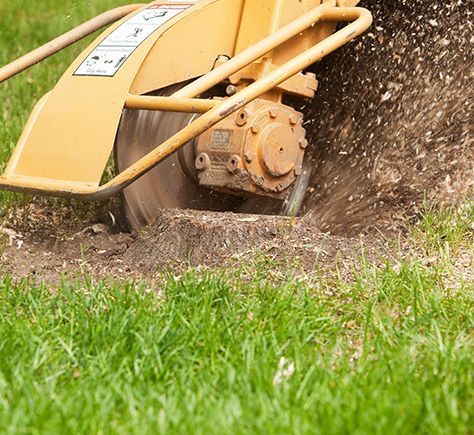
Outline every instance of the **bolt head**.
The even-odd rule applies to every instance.
[[[226,91],[226,92],[228,96],[232,96],[236,94],[238,90],[237,86],[231,84],[227,86]]]
[[[251,126],[251,132],[255,134],[256,134],[260,131],[260,127],[257,125],[255,124]]]
[[[274,119],[275,118],[278,116],[278,112],[277,108],[271,108],[269,111],[269,113],[270,117]]]
[[[243,110],[238,111],[236,115],[236,121],[235,121],[238,126],[243,126],[247,123],[248,119],[249,116],[247,111],[245,109],[241,109]]]
[[[229,172],[234,173],[239,169],[242,168],[242,161],[240,157],[236,155],[232,155],[228,160],[226,164],[226,166]]]
[[[245,159],[247,163],[251,163],[254,160],[255,156],[253,152],[249,151],[245,153]]]
[[[300,148],[302,149],[306,149],[309,143],[307,139],[301,139],[299,142]]]
[[[295,125],[297,124],[299,119],[297,115],[294,114],[289,116],[289,120],[290,124]]]
[[[200,153],[202,154],[198,155],[195,161],[195,168],[201,171],[205,171],[211,167],[211,161],[209,156],[205,153]]]

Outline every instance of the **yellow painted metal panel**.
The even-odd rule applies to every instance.
[[[174,26],[166,31],[165,37],[158,39],[143,63],[133,83],[130,92],[134,94],[142,94],[203,75],[212,69],[218,55],[233,56],[238,33],[242,9],[244,0],[216,0],[201,7],[192,18],[183,18],[183,25]],[[184,22],[187,22],[184,33],[183,28]]]
[[[102,34],[71,66],[60,80],[37,113],[30,119],[18,144],[15,158],[11,160],[4,175],[8,179],[30,177],[36,179],[44,179],[46,183],[62,179],[65,183],[80,184],[87,186],[98,186],[113,147],[117,129],[126,98],[141,66],[156,42],[160,39],[160,46],[167,52],[175,51],[174,40],[177,34],[189,36],[194,32],[194,39],[202,44],[213,38],[212,26],[206,21],[208,14],[199,12],[200,8],[211,10],[225,3],[229,0],[202,0],[170,21],[146,39],[120,68],[113,77],[97,76],[79,76],[74,74],[93,50],[129,17],[121,21]],[[200,58],[205,66],[209,65],[208,52],[203,52],[203,58],[195,55],[194,64],[200,66]],[[220,51],[229,49],[229,40],[234,43],[231,36],[221,49],[217,39],[213,49]],[[155,1],[146,6],[168,4],[162,1]],[[179,67],[172,79],[179,81]],[[188,62],[183,56],[181,60],[183,66]],[[239,17],[232,17],[233,22],[238,22]],[[169,32],[175,25],[177,31]],[[199,35],[195,33],[195,29],[200,29]]]
[[[336,6],[337,0],[276,0],[272,2],[264,0],[256,0],[245,3],[236,51],[239,53],[263,38],[274,33],[278,30],[299,17],[323,3],[328,6]],[[277,66],[282,65],[300,53],[326,38],[334,32],[335,23],[319,23],[314,27],[298,35],[286,42],[270,53],[247,68],[234,75],[231,80],[236,83],[241,79],[257,80],[269,73]],[[285,89],[291,89],[291,83],[285,83]]]

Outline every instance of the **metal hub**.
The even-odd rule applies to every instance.
[[[302,165],[307,142],[305,138],[306,133],[302,125],[303,115],[288,106],[259,99],[250,103],[234,115],[228,117],[201,135],[196,141],[198,178],[201,185],[213,189],[249,197],[255,196],[268,197],[284,200],[288,195],[291,187],[302,172]]]
[[[294,169],[298,162],[299,154],[299,147],[297,138],[288,126],[280,125],[270,125],[264,131],[259,141],[262,154],[262,161],[267,171],[274,177],[281,177],[288,174]]]
[[[170,209],[174,208],[268,214],[296,214],[300,208],[306,189],[298,189],[296,183],[294,191],[290,189],[278,199],[265,197],[249,199],[200,186],[197,175],[212,163],[208,157],[196,154],[197,145],[193,141],[184,146],[153,169],[124,190],[122,197],[125,216],[132,230],[138,230],[156,219],[160,209]],[[118,173],[123,171],[154,148],[190,123],[198,115],[141,110],[124,110],[115,145],[115,162]],[[287,126],[278,126],[268,130],[257,131],[259,134],[251,133],[255,139],[260,138],[260,141],[252,141],[253,151],[258,159],[258,170],[290,177],[292,185],[296,178],[294,166],[301,167],[299,163],[293,163],[297,142],[288,140],[293,126],[286,117]],[[228,173],[239,170],[243,163],[240,156],[235,156],[235,160],[227,159],[222,164],[222,168]],[[170,95],[182,86],[176,85],[155,94],[157,95]],[[226,135],[214,132],[215,141],[222,144],[229,140]],[[280,143],[278,137],[281,133],[286,137],[284,147]],[[282,164],[273,157],[276,153],[282,157]],[[267,109],[264,116],[270,117]],[[256,174],[253,178],[259,182]],[[272,190],[276,191],[275,187],[269,186]]]

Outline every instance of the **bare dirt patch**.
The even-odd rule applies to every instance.
[[[189,267],[204,266],[215,267],[236,265],[262,255],[272,259],[283,267],[296,268],[302,271],[311,271],[317,268],[334,268],[335,259],[347,273],[352,267],[359,254],[379,259],[388,254],[389,250],[385,244],[366,239],[350,239],[322,234],[306,219],[295,219],[279,217],[177,210],[163,210],[155,224],[147,228],[139,235],[124,233],[113,233],[109,224],[97,223],[86,226],[75,220],[64,221],[68,213],[58,215],[44,210],[44,205],[32,203],[28,207],[29,221],[4,227],[2,234],[4,250],[1,259],[1,271],[17,277],[36,277],[53,281],[62,276],[74,277],[85,273],[99,277],[153,277],[165,270],[181,271]]]

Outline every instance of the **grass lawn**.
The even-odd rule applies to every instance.
[[[265,262],[254,265],[253,278],[240,271],[189,272],[178,278],[170,277],[161,285],[149,287],[139,283],[64,284],[57,289],[12,282],[5,276],[0,284],[0,430],[12,433],[175,433],[469,433],[472,428],[473,398],[473,289],[464,283],[454,290],[443,284],[443,268],[428,268],[416,263],[368,268],[351,283],[318,276],[305,280],[286,279],[276,284],[266,275],[273,265]]]
[[[413,255],[383,265],[366,263],[349,278],[321,272],[297,277],[276,272],[280,266],[265,256],[236,270],[191,270],[178,277],[165,274],[161,282],[94,282],[88,278],[53,286],[0,276],[0,432],[25,434],[94,433],[294,433],[473,434],[474,420],[473,356],[474,284],[471,278],[461,276],[459,259],[473,251],[473,204],[462,211],[429,211],[413,231]],[[126,2],[113,0],[52,0],[30,1],[10,0],[0,2],[0,65],[5,63],[101,11]],[[0,164],[4,166],[34,102],[47,91],[85,44],[80,44],[0,86]],[[2,194],[0,201],[3,208],[18,196]]]
[[[415,255],[393,264],[374,265],[363,261],[361,270],[344,279],[335,274],[319,273],[297,277],[278,272],[278,265],[265,256],[236,270],[191,270],[181,276],[164,275],[161,282],[65,282],[58,286],[36,285],[26,281],[15,282],[5,275],[0,282],[0,431],[10,433],[381,433],[472,434],[474,401],[473,374],[474,283],[471,278],[461,276],[457,254],[472,251],[472,207],[461,215],[428,213],[414,233]],[[458,231],[445,233],[454,224]]]

